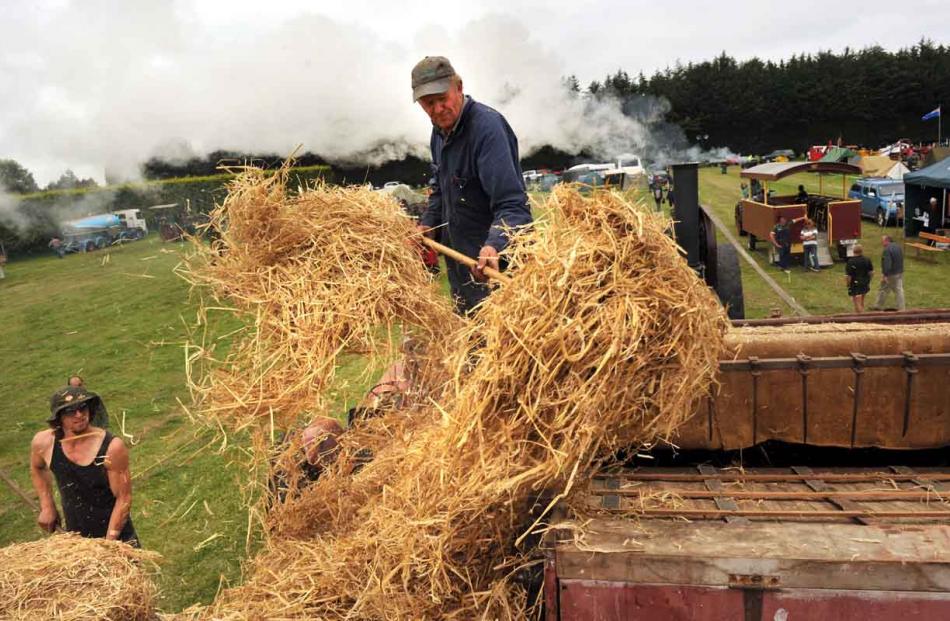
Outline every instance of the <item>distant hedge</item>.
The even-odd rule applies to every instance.
[[[7,203],[0,206],[0,238],[8,255],[14,256],[45,251],[50,237],[60,234],[61,222],[86,216],[133,208],[141,209],[151,230],[157,229],[158,214],[145,208],[155,205],[176,203],[183,207],[187,204],[193,213],[206,213],[227,194],[226,184],[237,175],[226,173],[200,177],[189,177],[123,184],[97,188],[47,191],[28,194],[6,196]],[[333,174],[329,166],[320,165],[293,168],[288,183],[291,188],[321,179],[334,182]]]

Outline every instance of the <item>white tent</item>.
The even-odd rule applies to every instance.
[[[890,169],[885,175],[887,177],[893,179],[902,180],[906,173],[910,172],[908,167],[901,162],[895,162],[893,166]]]
[[[869,155],[865,156],[856,156],[849,159],[849,163],[860,167],[864,176],[868,177],[887,178],[900,180],[909,170],[902,162],[892,160],[888,157],[879,155]]]

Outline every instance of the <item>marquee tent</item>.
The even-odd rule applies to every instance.
[[[950,210],[948,210],[948,193],[950,193],[950,156],[920,170],[905,175],[903,179],[905,186],[905,213],[911,217],[905,217],[905,233],[911,236],[916,235],[920,230],[924,213],[928,216],[929,226],[933,229],[950,227]],[[930,198],[937,198],[937,208],[935,214],[930,208]]]

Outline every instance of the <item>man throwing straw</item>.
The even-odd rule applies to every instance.
[[[431,238],[439,237],[442,243],[478,261],[477,266],[470,269],[446,256],[446,266],[453,297],[460,313],[468,313],[488,295],[484,267],[501,269],[499,255],[508,244],[508,231],[532,223],[519,160],[517,137],[501,113],[463,94],[463,81],[446,57],[427,56],[412,69],[413,100],[420,104],[433,123],[430,144],[434,175],[430,181],[431,193],[427,209],[420,219],[419,231]]]

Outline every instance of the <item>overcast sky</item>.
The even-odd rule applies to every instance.
[[[557,83],[562,76],[575,73],[583,85],[618,70],[649,73],[676,63],[708,59],[724,51],[737,58],[786,58],[795,53],[877,44],[893,50],[927,38],[947,44],[950,2],[933,0],[906,2],[867,0],[856,4],[799,0],[795,2],[602,1],[518,0],[371,2],[367,0],[328,1],[153,0],[0,0],[0,158],[14,158],[28,167],[42,186],[67,168],[102,181],[105,169],[130,176],[149,155],[185,156],[221,148],[288,152],[297,144],[326,155],[358,161],[425,153],[429,123],[410,98],[409,70],[425,54],[448,54],[466,82],[466,91],[507,114],[526,151],[549,142],[563,148],[604,147],[611,134],[631,136],[628,148],[639,148],[652,137],[607,110],[591,111],[563,98]]]

